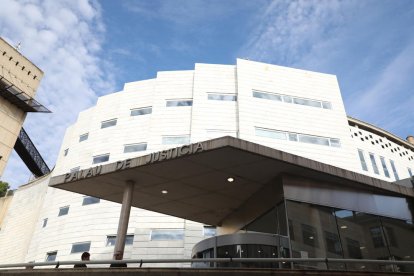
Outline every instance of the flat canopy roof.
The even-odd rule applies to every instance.
[[[282,173],[305,177],[321,181],[334,183],[397,196],[414,197],[413,189],[380,180],[267,147],[243,140],[231,137],[224,137],[174,148],[139,157],[128,159],[67,174],[53,177],[50,182],[49,186],[69,191],[89,195],[121,204],[126,181],[135,181],[132,206],[212,225],[220,225],[223,220],[239,208],[254,194],[270,183]],[[229,177],[234,178],[233,182],[226,181]]]

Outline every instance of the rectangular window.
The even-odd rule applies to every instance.
[[[130,117],[131,116],[138,116],[150,114],[152,113],[152,108],[151,106],[149,107],[138,108],[136,109],[131,109]]]
[[[68,148],[64,150],[64,156],[67,156],[68,154],[69,148]]]
[[[314,107],[326,109],[332,109],[332,105],[329,101],[324,101],[308,99],[294,97],[287,95],[283,95],[275,93],[252,90],[253,97],[276,101],[282,101],[286,103],[290,103]]]
[[[255,131],[256,136],[266,137],[269,138],[282,140],[286,140],[287,138],[286,133],[284,132],[273,130],[261,128],[257,128],[256,126]]]
[[[88,138],[89,133],[86,133],[81,135],[80,134],[79,141],[80,142],[87,140]]]
[[[113,119],[109,120],[101,122],[101,129],[111,127],[116,125],[117,123],[117,119]]]
[[[370,158],[374,173],[377,174],[379,174],[379,171],[376,163],[374,154],[373,153],[369,153]]]
[[[206,237],[211,237],[216,236],[216,227],[214,226],[204,226],[203,229],[203,236]]]
[[[318,244],[318,239],[316,229],[312,226],[304,224],[301,224],[302,229],[302,233],[303,243],[315,247],[319,247]]]
[[[184,238],[184,230],[182,229],[153,229],[151,232],[150,236],[150,240],[183,240]]]
[[[327,251],[338,255],[342,255],[341,245],[340,242],[339,237],[337,234],[326,231],[324,231],[325,236],[326,246]]]
[[[292,97],[290,96],[284,95],[283,97],[283,101],[287,103],[292,103]]]
[[[224,94],[208,93],[208,100],[228,101],[235,101],[237,100],[237,96],[233,94]]]
[[[329,140],[328,138],[313,136],[301,134],[299,134],[299,142],[314,144],[321,145],[329,146]]]
[[[293,101],[293,103],[300,105],[304,105],[309,106],[321,108],[321,102],[313,100],[308,99],[294,98]]]
[[[370,228],[370,232],[374,247],[376,248],[380,248],[385,247],[385,245],[381,229],[382,228],[378,226],[376,227],[372,227]]]
[[[398,247],[397,240],[395,235],[394,230],[392,227],[386,226],[383,229],[387,238],[387,240],[390,246],[397,247]]]
[[[47,218],[43,219],[42,229],[43,228],[45,228],[47,226],[48,218]]]
[[[117,235],[108,235],[107,238],[106,246],[115,246],[116,240]],[[134,236],[133,234],[127,234],[125,240],[125,245],[131,245],[133,244]]]
[[[314,144],[335,147],[340,147],[340,139],[315,136],[311,135],[294,133],[287,132],[257,127],[255,127],[255,135],[258,136],[264,137],[281,140],[287,140],[291,141]]]
[[[187,99],[183,100],[166,100],[166,106],[169,107],[187,106],[192,106],[193,100],[191,99]]]
[[[80,170],[80,166],[70,169],[70,171],[71,173],[76,172]]]
[[[95,156],[94,155],[93,160],[92,164],[96,164],[106,162],[109,160],[110,155],[109,153],[107,154]]]
[[[57,252],[58,251],[54,251],[52,252],[47,252],[46,255],[45,261],[48,262],[52,262],[56,260]]]
[[[138,143],[136,144],[132,144],[124,145],[124,153],[137,152],[142,151],[146,151],[147,147],[147,143]]]
[[[339,147],[341,146],[340,141],[340,139],[335,138],[331,138],[329,139],[330,141],[330,146],[335,147]]]
[[[387,168],[385,158],[381,156],[380,159],[381,163],[384,173],[385,176],[389,178],[390,176],[389,172]]]
[[[91,242],[89,241],[87,242],[83,242],[72,244],[71,254],[73,253],[86,252],[90,251]]]
[[[322,103],[322,107],[325,109],[332,109],[332,106],[330,102],[323,101]]]
[[[358,149],[358,152],[360,161],[362,168],[364,171],[368,171],[368,170],[365,160],[363,151],[360,149]]]
[[[95,197],[89,196],[87,196],[83,198],[82,206],[83,205],[85,205],[96,204],[100,202],[100,199]]]
[[[410,177],[413,177],[413,174],[411,168],[407,168],[408,172]]]
[[[281,95],[269,93],[261,92],[253,90],[253,97],[265,99],[269,100],[278,101],[282,101],[282,97]]]
[[[361,248],[359,241],[348,238],[345,238],[348,252],[348,254],[351,258],[356,259],[362,259],[362,255]]]
[[[69,210],[69,206],[63,206],[65,207],[61,207],[59,210],[58,216],[62,216],[67,215]]]
[[[184,135],[180,136],[166,136],[162,137],[162,144],[187,144],[190,142],[190,138],[189,135]]]
[[[393,172],[395,179],[396,180],[398,181],[399,179],[398,173],[396,169],[395,164],[393,160],[390,160],[390,162]]]
[[[290,133],[288,134],[289,140],[290,141],[296,141],[297,143],[298,139],[298,135],[295,133]]]

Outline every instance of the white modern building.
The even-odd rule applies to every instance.
[[[383,186],[395,187],[396,205],[413,199],[414,191],[410,181],[399,181],[411,177],[414,169],[414,144],[372,125],[347,116],[336,76],[239,59],[235,65],[196,64],[194,70],[158,72],[156,78],[126,84],[122,91],[98,98],[97,105],[80,113],[77,122],[67,129],[54,170],[51,174],[20,187],[14,194],[1,222],[0,248],[9,254],[0,255],[0,263],[5,263],[53,260],[79,260],[81,252],[90,251],[92,259],[108,259],[112,258],[120,210],[120,204],[47,186],[51,177],[73,173],[86,169],[146,155],[155,152],[225,136],[230,136],[323,164],[380,180]],[[250,227],[226,228],[225,224],[209,225],[133,207],[130,218],[124,258],[189,258],[207,248],[193,252],[194,245],[211,236],[247,231]],[[327,234],[320,229],[319,241],[315,238],[317,230],[298,222],[297,230],[289,215],[288,256],[313,257],[323,256],[325,251],[344,257],[356,247],[361,248],[347,257],[388,258],[397,254],[364,255],[363,246],[351,239],[340,244],[338,234]],[[414,255],[406,253],[413,248],[412,208],[405,206],[402,212],[387,215],[403,224],[404,234],[392,233],[391,227],[371,228],[371,234],[378,245],[390,250],[391,243],[402,245],[400,238],[411,238],[398,257],[407,260],[414,260]],[[218,208],[237,196],[223,192],[210,198],[207,192],[219,184],[213,183],[205,188],[206,195],[202,201],[194,197],[204,188],[183,184],[184,175],[181,170],[164,172],[175,176],[175,186],[188,200],[186,204],[197,206],[202,202],[210,202]],[[319,248],[316,252],[304,247],[296,250],[293,235],[312,238],[312,243],[303,243]],[[149,189],[140,189],[140,194],[152,199],[155,194],[169,193],[159,185]],[[240,193],[254,193],[258,185],[246,182]],[[103,193],[110,188],[108,183],[95,183]],[[196,170],[196,166],[188,160],[184,170]],[[260,164],[254,164],[255,174],[267,172],[260,172]],[[371,213],[357,207],[350,211]],[[291,210],[300,210],[293,206],[300,203],[289,203]],[[372,214],[387,217],[382,213],[373,211]],[[236,182],[240,175],[234,174]],[[331,209],[342,207],[330,205]],[[328,251],[320,249],[326,246]]]

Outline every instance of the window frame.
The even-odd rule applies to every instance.
[[[193,105],[193,99],[187,98],[189,99],[166,99],[166,107],[188,107]]]
[[[368,166],[367,166],[364,154],[364,151],[361,149],[357,149],[358,151],[358,153],[360,161],[361,166],[363,171],[368,171]]]
[[[55,251],[50,251],[46,253],[45,262],[52,262],[56,261],[56,259],[58,251],[57,250]],[[51,256],[54,256],[53,260],[49,260],[50,255]]]
[[[83,197],[82,206],[84,206],[91,205],[100,203],[100,198],[95,197],[91,196],[85,196]],[[90,199],[90,202],[88,202],[88,199]]]
[[[90,250],[91,245],[91,241],[84,241],[86,242],[82,242],[72,243],[72,245],[71,249],[70,254],[74,254],[84,252],[89,252]],[[86,250],[86,248],[77,249],[77,251],[74,251],[75,247],[81,245],[88,245]]]
[[[110,158],[110,153],[106,153],[106,154],[97,155],[93,156],[92,164],[98,164],[108,162]],[[101,157],[103,157],[106,156],[108,157],[108,159],[104,161],[100,161],[98,162],[94,159]]]
[[[114,235],[107,235],[107,237],[105,247],[110,247],[115,246],[116,242],[117,235],[116,234]],[[133,234],[127,234],[125,238],[125,246],[129,246],[133,245],[135,235]],[[132,240],[131,238],[132,236]]]
[[[184,240],[185,232],[186,231],[182,228],[169,229],[165,228],[161,228],[157,229],[151,229],[150,235],[149,238],[150,241],[177,241]],[[161,236],[168,236],[168,231],[173,232],[178,232],[178,235],[175,235],[179,238],[155,238],[154,240],[154,233],[159,232],[158,235]],[[169,236],[173,237],[174,237],[174,233]],[[163,232],[164,230],[164,233],[161,232]]]
[[[148,107],[144,107],[138,108],[130,109],[130,115],[131,117],[142,116],[152,114],[152,106],[146,106]],[[132,113],[136,112],[139,114],[134,114]],[[150,112],[147,112],[148,111]]]
[[[79,136],[79,143],[83,142],[84,141],[88,140],[89,132],[85,133]]]
[[[117,118],[113,118],[113,119],[102,121],[101,122],[101,129],[103,129],[115,126],[117,125]]]
[[[237,100],[237,95],[234,93],[221,93],[211,92],[207,92],[207,100],[224,101],[236,102]]]
[[[124,145],[124,149],[123,153],[128,153],[139,152],[146,151],[147,150],[147,146],[148,146],[147,142],[142,142],[142,143],[126,144]],[[126,151],[128,146],[129,147],[133,148],[131,147],[135,146],[142,146],[140,145],[144,146],[145,144],[145,148],[143,149],[138,150],[134,150]]]
[[[59,208],[58,217],[64,216],[68,215],[70,207],[70,205],[66,205],[68,206],[63,206]],[[66,212],[64,211],[62,210],[66,210]]]
[[[376,163],[375,154],[370,152],[369,153],[369,157],[371,161],[371,163],[374,173],[378,175],[380,174],[379,171],[378,167]]]

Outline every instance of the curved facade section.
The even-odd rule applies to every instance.
[[[349,125],[352,140],[358,152],[358,156],[361,165],[359,172],[367,175],[387,181],[392,182],[398,181],[412,177],[414,174],[414,145],[386,131],[357,119],[349,117]],[[408,187],[413,187],[411,183],[407,182]]]
[[[77,121],[66,133],[55,170],[55,174],[63,174],[75,169],[89,167],[100,162],[111,162],[133,156],[137,156],[182,144],[201,141],[217,137],[229,135],[268,146],[325,163],[354,171],[358,170],[357,154],[349,134],[347,119],[337,81],[335,76],[243,60],[237,60],[237,66],[202,64],[196,64],[193,71],[158,72],[156,79],[125,84],[123,91],[99,98],[96,106],[81,113]]]

